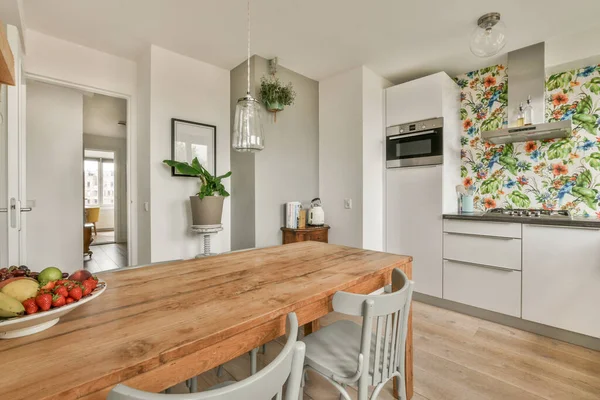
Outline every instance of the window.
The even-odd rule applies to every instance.
[[[114,186],[115,182],[114,169],[114,161],[111,159],[107,159],[86,157],[84,161],[84,177],[85,181],[84,186],[85,206],[113,206],[115,202],[115,195]]]

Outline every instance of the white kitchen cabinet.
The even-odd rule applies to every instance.
[[[522,276],[523,294],[522,317],[527,320],[591,336],[600,338],[600,229],[563,227],[535,225],[523,225],[523,267]]]
[[[517,317],[521,317],[521,272],[509,269],[501,269],[466,263],[444,260],[444,299],[461,303],[484,309]]]
[[[388,169],[386,183],[386,207],[387,211],[386,222],[386,252],[408,255],[413,256],[413,278],[416,292],[438,297],[442,296],[442,166],[428,166],[422,167]]]
[[[478,221],[470,221],[464,220],[446,219],[444,222],[444,232],[459,233],[459,234],[476,235],[512,238],[521,238],[521,223],[515,223],[494,222]]]
[[[451,260],[482,264],[484,265],[517,270],[521,270],[521,240],[513,238],[475,235],[458,233],[444,233],[443,239],[444,243],[444,258]]]
[[[398,85],[386,89],[386,127],[443,116],[443,87],[442,83],[445,73],[438,73]]]

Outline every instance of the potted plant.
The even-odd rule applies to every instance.
[[[264,76],[261,78],[260,97],[268,111],[274,112],[276,117],[276,113],[283,110],[285,106],[293,105],[296,94],[290,81],[287,85],[283,85],[277,77],[270,75],[272,76]]]
[[[186,162],[182,162],[171,160],[162,161],[167,165],[174,168],[182,174],[196,176],[200,179],[201,183],[199,192],[195,195],[190,197],[193,225],[216,225],[221,224],[222,213],[224,198],[230,196],[221,181],[231,176],[232,172],[230,171],[223,175],[219,176],[214,176],[200,164],[197,158],[193,158],[191,165]]]

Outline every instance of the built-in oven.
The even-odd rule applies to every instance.
[[[443,119],[442,117],[389,127],[386,130],[386,164],[387,168],[409,167],[427,165],[443,164]]]

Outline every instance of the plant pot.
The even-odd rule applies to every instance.
[[[266,103],[266,107],[268,111],[275,112],[282,111],[284,108],[284,106],[280,103],[277,101],[270,102],[268,101],[264,103]]]
[[[190,196],[190,199],[192,214],[193,225],[216,225],[221,224],[223,204],[225,198],[222,196],[205,196],[202,200],[197,196]]]

